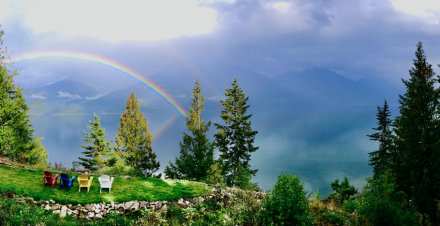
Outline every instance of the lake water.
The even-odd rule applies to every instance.
[[[346,175],[351,183],[360,191],[365,183],[365,177],[372,174],[372,167],[368,165],[369,157],[367,153],[376,150],[379,143],[371,140],[365,135],[375,133],[372,129],[377,127],[376,120],[377,106],[372,106],[367,108],[349,109],[272,109],[263,108],[256,109],[251,106],[248,110],[248,114],[254,114],[251,118],[252,128],[258,132],[254,143],[259,149],[251,155],[251,169],[260,169],[252,181],[257,182],[263,190],[272,189],[279,174],[286,171],[299,174],[308,191],[315,192],[318,188],[322,198],[331,192],[330,183],[337,178],[342,179]],[[35,136],[44,138],[41,142],[49,152],[48,162],[62,162],[71,166],[71,161],[77,161],[83,150],[80,145],[87,144],[80,139],[85,137],[83,131],[90,131],[87,127],[89,120],[94,121],[93,114],[85,115],[50,116],[36,116],[31,118],[35,130]],[[187,129],[184,118],[176,112],[143,112],[148,119],[148,126],[153,135],[153,150],[157,155],[161,165],[161,173],[170,160],[174,162],[175,157],[179,156],[179,143]],[[120,114],[100,114],[101,124],[105,129],[107,140],[114,140],[120,120]],[[210,120],[217,123],[224,124],[220,117],[218,110],[205,110],[202,115],[206,122]],[[398,106],[391,106],[392,119],[398,114]],[[211,142],[216,129],[212,124],[208,136]]]

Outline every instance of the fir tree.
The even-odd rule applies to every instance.
[[[198,181],[207,177],[210,167],[214,162],[213,154],[215,146],[214,143],[208,141],[206,134],[212,121],[209,121],[205,126],[204,120],[201,116],[204,106],[205,99],[201,91],[199,83],[199,79],[197,79],[196,84],[192,92],[194,97],[191,104],[189,112],[190,118],[185,117],[186,119],[186,125],[193,136],[192,137],[184,132],[183,139],[185,141],[179,143],[181,150],[181,154],[178,160],[176,157],[175,164],[169,163],[169,167],[167,166],[164,172],[167,178],[183,178],[194,179]]]
[[[41,138],[32,137],[35,129],[31,129],[30,119],[31,115],[26,114],[31,107],[26,104],[26,99],[23,94],[23,90],[18,84],[15,85],[13,79],[20,74],[15,69],[12,73],[6,66],[14,66],[3,61],[9,57],[7,50],[0,48],[0,156],[6,156],[12,160],[30,164],[46,164],[48,153],[44,148],[40,142]],[[4,44],[1,38],[5,32],[0,29],[0,45]]]
[[[242,89],[238,87],[236,77],[232,84],[232,88],[226,88],[226,100],[220,102],[224,110],[220,110],[221,118],[225,121],[226,125],[214,124],[217,128],[219,130],[217,134],[214,134],[216,144],[220,152],[220,159],[222,163],[222,168],[226,181],[229,186],[234,185],[242,186],[238,182],[239,178],[244,178],[238,173],[245,171],[249,171],[254,177],[258,170],[251,170],[249,163],[251,153],[256,151],[259,148],[253,146],[255,136],[258,132],[252,130],[250,121],[248,121],[253,114],[245,116],[246,111],[249,107],[247,104],[249,97],[244,97],[245,95]]]
[[[133,91],[131,95],[127,100],[126,109],[123,115],[121,113],[120,123],[117,134],[116,134],[117,150],[120,155],[126,162],[130,166],[135,170],[135,175],[141,176],[152,177],[153,173],[159,170],[160,163],[156,161],[156,155],[152,150],[151,141],[152,143],[152,136],[148,129],[147,118],[143,116],[143,113],[139,111],[139,107],[138,100]],[[160,173],[159,175],[154,177],[160,177]]]
[[[387,101],[385,100],[383,108],[377,106],[378,110],[377,117],[378,123],[378,127],[372,129],[379,131],[379,132],[366,136],[370,137],[370,140],[379,141],[379,150],[369,153],[370,161],[369,165],[372,165],[374,171],[373,179],[378,179],[386,170],[390,168],[389,163],[389,153],[392,143],[392,132],[389,128],[393,121],[389,118],[391,115],[389,111]]]
[[[93,145],[89,146],[81,145],[81,147],[86,149],[86,151],[82,152],[87,158],[79,157],[80,161],[81,160],[80,164],[87,169],[94,171],[98,169],[101,171],[104,166],[106,162],[104,158],[109,157],[109,153],[111,149],[116,147],[116,145],[109,146],[114,140],[109,141],[105,141],[106,136],[105,133],[105,129],[100,124],[100,117],[94,114],[95,121],[91,122],[89,119],[89,123],[93,126],[86,126],[92,131],[89,133],[83,131],[87,138],[82,138],[82,140]]]
[[[431,79],[435,74],[426,60],[421,42],[419,42],[415,53],[414,66],[410,71],[410,80],[402,80],[406,87],[406,92],[404,96],[399,95],[400,110],[401,116],[396,117],[393,125],[396,136],[394,142],[395,148],[391,151],[393,163],[392,170],[396,178],[396,182],[398,189],[403,191],[417,208],[420,213],[429,215],[432,221],[436,219],[437,201],[440,197],[439,188],[440,190],[440,160],[440,132],[439,119],[435,117],[439,112],[439,102],[440,94],[438,88],[434,90],[434,83],[440,80],[439,76],[435,79]]]

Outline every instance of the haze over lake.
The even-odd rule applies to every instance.
[[[255,139],[255,146],[260,148],[251,155],[251,168],[259,170],[252,181],[257,182],[263,190],[272,189],[278,175],[282,172],[288,171],[300,175],[305,184],[305,188],[310,192],[318,190],[324,197],[331,192],[330,182],[337,178],[342,179],[346,175],[353,184],[360,190],[365,183],[365,176],[372,174],[372,167],[368,165],[369,157],[367,153],[377,149],[379,144],[371,140],[365,135],[375,133],[372,129],[377,127],[376,122],[377,107],[373,106],[366,108],[288,109],[284,108],[274,109],[255,108],[251,106],[247,114],[254,114],[251,118],[252,128],[258,132]],[[42,143],[49,152],[48,162],[62,162],[71,166],[71,161],[78,161],[78,157],[84,149],[79,145],[86,143],[80,139],[85,137],[83,131],[90,131],[87,127],[89,120],[93,120],[93,113],[82,115],[50,116],[38,116],[31,118],[38,137],[44,137]],[[160,171],[161,173],[169,161],[173,161],[180,154],[179,143],[187,129],[184,118],[174,111],[160,112],[143,112],[148,119],[148,126],[153,135],[152,148],[161,164]],[[119,124],[120,114],[99,114],[101,121],[109,140],[114,139]],[[205,120],[222,124],[218,110],[205,110],[202,115]],[[216,129],[212,124],[207,135],[211,142]],[[393,119],[398,111],[397,106],[390,106]],[[157,132],[168,120],[168,125],[158,137]],[[218,157],[217,150],[214,155]]]

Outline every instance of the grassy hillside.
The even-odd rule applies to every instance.
[[[15,189],[13,193],[47,200],[52,199],[57,202],[65,202],[75,204],[97,203],[103,201],[108,202],[113,201],[119,203],[134,200],[159,201],[165,201],[176,200],[180,198],[206,195],[210,194],[210,190],[205,184],[195,182],[172,180],[167,180],[152,178],[141,179],[139,178],[127,178],[115,177],[110,194],[107,189],[103,189],[102,193],[99,192],[100,186],[98,179],[99,175],[93,175],[93,181],[89,191],[83,187],[79,193],[79,187],[77,179],[79,175],[77,172],[68,176],[76,176],[72,188],[68,192],[66,186],[58,190],[60,184],[59,180],[52,190],[47,184],[43,189],[43,170],[36,170],[8,167],[0,167],[0,190],[11,190]]]

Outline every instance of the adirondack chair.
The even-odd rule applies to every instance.
[[[82,174],[78,177],[79,185],[79,193],[82,187],[87,187],[88,192],[89,190],[89,189],[92,183],[93,177],[92,175],[90,178],[90,180],[89,180],[87,175],[83,174]]]
[[[69,176],[66,174],[62,173],[60,177],[60,184],[59,191],[63,186],[68,187],[68,192],[73,184],[75,176],[71,176],[73,177],[69,180]]]
[[[108,188],[110,194],[111,190],[112,183],[114,179],[114,177],[111,177],[111,180],[108,175],[100,175],[102,176],[98,178],[99,181],[101,186],[100,190],[100,194],[103,187],[104,188]]]
[[[56,174],[55,177],[52,177],[52,173],[48,171],[45,171],[44,174],[43,178],[44,182],[43,189],[47,183],[48,184],[51,185],[51,189],[53,189],[54,186],[57,182],[57,178],[59,175],[60,174]]]

